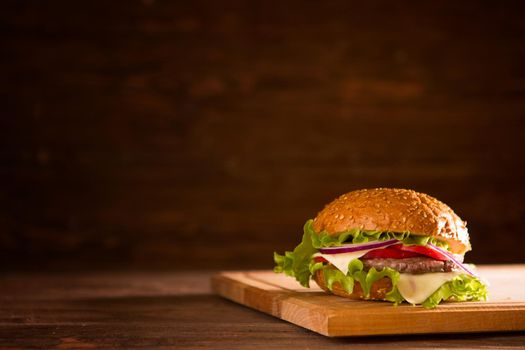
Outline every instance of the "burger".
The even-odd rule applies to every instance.
[[[429,195],[405,189],[377,188],[353,191],[341,196],[325,206],[314,219],[306,222],[301,243],[292,251],[287,251],[282,255],[274,253],[275,271],[295,278],[302,285],[308,288],[312,278],[325,291],[345,298],[389,301],[397,305],[403,302],[434,309],[441,301],[479,301],[487,299],[487,287],[477,274],[473,265],[463,264],[464,254],[471,249],[466,223],[459,218],[450,207]]]

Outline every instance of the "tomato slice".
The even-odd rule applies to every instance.
[[[414,245],[406,246],[401,244],[397,245],[391,246],[391,248],[400,250],[405,252],[409,252],[416,253],[430,257],[436,260],[445,261],[450,260],[447,257],[425,246],[418,245]]]
[[[402,244],[397,244],[384,248],[373,250],[369,252],[362,256],[363,259],[382,258],[401,259],[406,258],[419,257],[424,256],[432,258],[436,260],[445,261],[449,260],[447,257],[425,246],[416,245],[406,246]],[[317,262],[329,262],[322,257],[316,257],[313,259]]]
[[[392,246],[381,249],[372,250],[366,254],[362,257],[363,259],[380,258],[384,258],[401,259],[406,258],[417,257],[421,256],[421,254],[414,252],[393,248],[398,245]]]
[[[328,262],[325,258],[318,256],[316,257],[314,257],[314,261],[317,262]]]

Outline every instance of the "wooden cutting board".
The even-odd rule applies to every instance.
[[[217,294],[244,305],[269,314],[327,336],[350,336],[437,333],[451,333],[525,330],[525,265],[494,265],[490,266],[478,266],[478,270],[482,277],[489,281],[490,301],[482,302],[445,303],[432,310],[406,304],[395,307],[389,302],[356,301],[326,294],[312,281],[310,289],[304,288],[290,277],[267,271],[222,272],[212,277],[212,288]]]

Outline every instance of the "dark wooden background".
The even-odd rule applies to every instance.
[[[469,224],[474,248],[469,260],[483,263],[525,262],[525,200],[523,139],[525,135],[525,7],[523,1],[398,1],[394,2],[332,1],[14,1],[3,1],[0,13],[0,90],[2,105],[0,116],[0,257],[3,268],[101,268],[107,266],[141,268],[227,268],[270,267],[272,251],[293,248],[301,236],[302,225],[335,196],[356,188],[383,186],[405,187],[429,193],[451,205]]]

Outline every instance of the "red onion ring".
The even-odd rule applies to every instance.
[[[431,249],[445,256],[452,261],[460,268],[469,274],[475,277],[478,277],[475,273],[470,270],[463,264],[456,259],[453,254],[428,242],[427,246]]]
[[[395,239],[383,241],[375,241],[367,243],[357,244],[352,244],[333,247],[320,248],[319,251],[324,254],[336,254],[354,252],[365,250],[377,249],[378,248],[384,248],[396,244],[400,243],[400,241]]]

